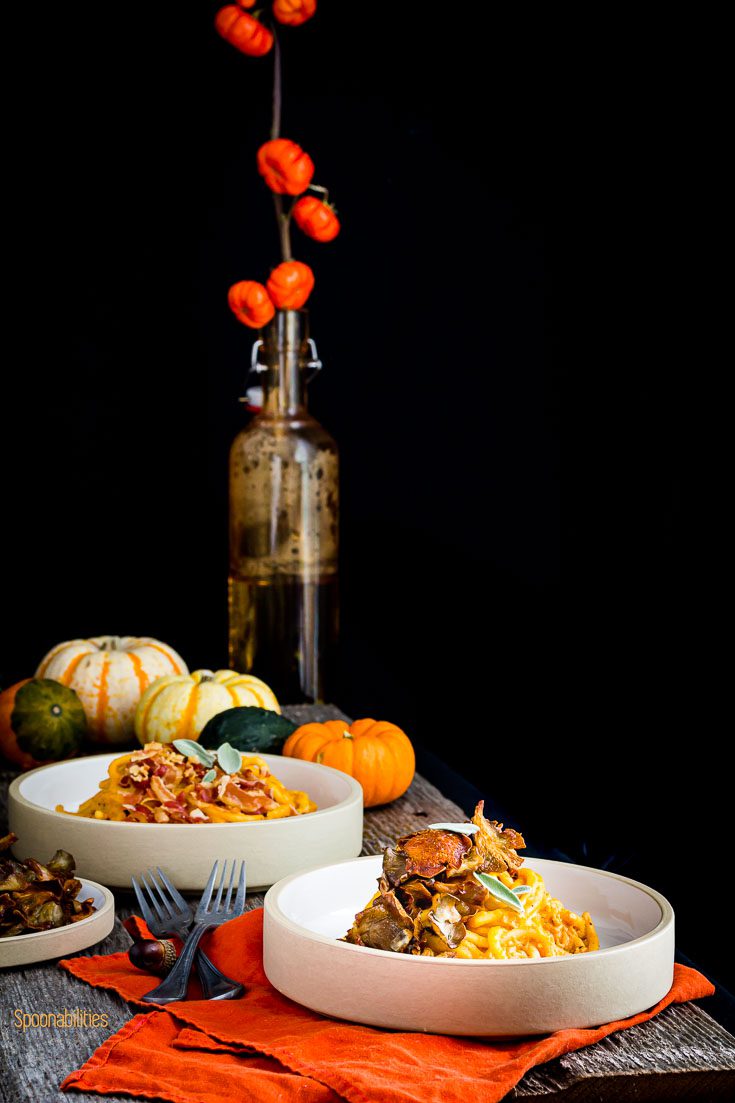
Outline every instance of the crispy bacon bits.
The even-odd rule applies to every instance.
[[[284,789],[269,772],[264,762],[254,757],[236,773],[225,773],[217,763],[211,769],[195,758],[187,758],[169,744],[148,743],[145,747],[115,760],[110,767],[109,777],[100,783],[100,792],[81,805],[76,815],[103,819],[150,823],[198,823],[240,820],[244,817],[263,817],[277,810],[280,815],[295,815],[316,809],[305,793]],[[276,789],[280,795],[280,804],[274,795]],[[61,805],[56,811],[65,811]]]

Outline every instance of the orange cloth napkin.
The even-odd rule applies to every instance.
[[[540,1038],[503,1042],[381,1030],[324,1018],[283,997],[269,983],[262,968],[262,912],[259,908],[214,931],[204,944],[215,965],[248,987],[242,1000],[218,1002],[190,999],[157,1011],[144,1004],[148,1013],[136,1016],[98,1049],[89,1061],[63,1081],[62,1088],[162,1098],[177,1103],[226,1103],[245,1096],[267,1103],[335,1103],[342,1098],[354,1103],[465,1103],[476,1098],[491,1103],[501,1100],[529,1068],[592,1043],[615,1032],[648,1020],[670,1004],[712,995],[714,988],[699,972],[676,964],[672,989],[656,1007],[625,1020],[592,1029],[565,1030]],[[71,958],[60,963],[64,968],[92,985],[113,989],[134,1004],[160,981],[132,967],[125,952],[106,956]]]

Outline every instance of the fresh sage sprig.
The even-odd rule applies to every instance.
[[[232,774],[236,773],[240,770],[242,763],[242,758],[241,753],[234,748],[229,743],[225,743],[217,749],[216,753],[219,764],[226,774]]]
[[[216,772],[214,769],[210,769],[201,779],[202,784],[209,784],[216,779]]]
[[[476,871],[474,877],[493,897],[520,914],[523,914],[523,905],[518,896],[524,891],[529,892],[529,886],[522,886],[515,890],[511,890],[496,878]]]
[[[433,823],[428,825],[429,829],[442,829],[469,835],[476,833],[480,828],[474,823],[469,822],[467,823]]]
[[[173,740],[173,745],[179,753],[186,757],[195,758],[202,764],[208,767],[212,767],[216,759],[216,754],[204,748],[198,743],[192,740],[185,739]]]
[[[177,751],[187,757],[196,759],[209,770],[202,781],[208,783],[215,779],[216,774],[213,768],[216,761],[225,774],[234,774],[240,770],[242,763],[242,754],[228,743],[224,743],[215,751],[207,750],[193,740],[182,739],[172,741]]]

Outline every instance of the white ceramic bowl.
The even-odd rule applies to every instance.
[[[80,878],[82,886],[78,895],[79,900],[93,899],[96,910],[93,914],[75,923],[44,931],[32,932],[8,938],[0,938],[0,968],[25,965],[75,953],[99,942],[107,936],[113,928],[115,915],[113,894],[101,885]]]
[[[15,779],[9,789],[9,821],[23,854],[43,855],[59,847],[73,854],[79,874],[113,886],[130,888],[131,877],[152,866],[161,866],[181,891],[200,891],[206,884],[214,859],[246,859],[248,890],[263,888],[296,871],[318,863],[333,862],[356,856],[362,848],[362,789],[356,781],[340,771],[314,763],[272,755],[261,755],[272,773],[289,788],[306,791],[319,807],[316,812],[287,818],[239,823],[167,824],[127,823],[76,817],[54,811],[57,803],[72,811],[98,791],[115,753],[71,760],[32,770]]]
[[[600,951],[557,958],[495,961],[420,957],[376,950],[336,941],[349,930],[355,914],[364,908],[375,890],[382,859],[372,856],[291,875],[270,889],[265,899],[264,966],[269,980],[282,994],[320,1013],[365,1024],[398,1030],[493,1037],[535,1035],[573,1027],[590,1027],[635,1014],[655,1004],[670,990],[673,981],[674,919],[670,904],[653,889],[612,873],[551,861],[529,859],[528,865],[542,874],[548,890],[574,912],[590,911],[600,938]]]

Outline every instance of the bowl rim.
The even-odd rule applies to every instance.
[[[264,898],[264,917],[285,927],[292,933],[308,941],[373,957],[385,961],[387,953],[397,961],[418,963],[430,967],[468,967],[487,966],[506,967],[513,966],[580,967],[585,960],[596,960],[601,957],[614,955],[665,937],[674,923],[674,911],[668,900],[654,889],[642,883],[607,870],[549,859],[530,859],[528,868],[533,868],[533,862],[543,862],[548,865],[575,869],[612,879],[634,887],[653,899],[662,913],[655,927],[645,934],[614,946],[581,954],[542,958],[510,959],[469,959],[430,957],[403,954],[350,944],[307,929],[292,921],[282,910],[277,901],[279,894],[294,880],[314,872],[360,862],[376,861],[383,855],[373,854],[326,865],[312,866],[285,877],[269,889]]]
[[[105,886],[88,878],[80,877],[81,887],[77,895],[76,900],[90,887],[99,891],[103,898],[103,904],[90,915],[75,923],[70,923],[43,931],[34,931],[4,938],[0,938],[0,950],[7,946],[16,945],[30,938],[37,940],[46,936],[57,936],[62,932],[81,929],[85,926],[106,916],[110,909],[114,909],[115,899],[112,891]]]
[[[138,829],[165,828],[168,834],[174,830],[188,830],[194,828],[240,829],[246,827],[261,829],[267,825],[301,823],[344,811],[363,801],[363,792],[361,784],[344,772],[323,764],[281,755],[261,754],[257,756],[267,760],[285,760],[297,762],[314,772],[336,775],[347,783],[348,795],[337,803],[305,814],[255,821],[212,823],[167,824],[131,822],[81,817],[47,808],[28,799],[21,791],[21,787],[28,778],[39,773],[81,761],[90,762],[101,760],[111,760],[129,752],[122,751],[72,758],[34,768],[21,774],[11,782],[8,792],[8,800],[42,815],[67,822],[71,815],[76,824],[87,824],[106,829],[123,827],[127,831]]]

